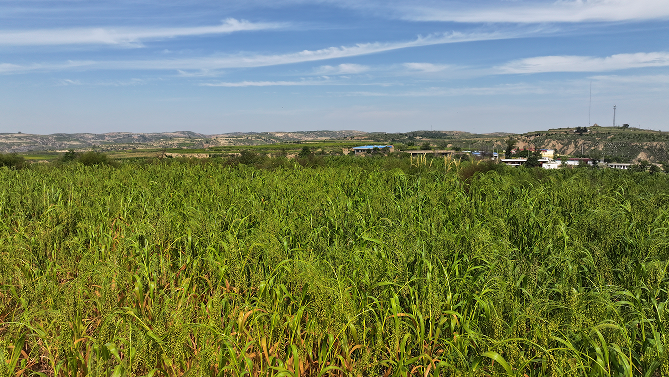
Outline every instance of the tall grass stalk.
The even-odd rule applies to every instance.
[[[262,167],[174,161],[151,164],[42,166],[19,170],[1,168],[0,207],[0,375],[75,376],[194,376],[263,375],[286,376],[362,375],[375,376],[438,375],[589,376],[669,375],[667,340],[669,260],[669,179],[663,175],[594,170],[552,171],[513,169],[445,160],[442,168],[418,159],[332,157],[308,168],[298,164]]]

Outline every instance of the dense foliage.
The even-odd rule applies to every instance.
[[[102,165],[110,165],[115,166],[116,162],[109,159],[107,155],[101,152],[97,151],[89,151],[81,153],[78,153],[70,149],[61,157],[61,161],[66,163],[70,162],[75,161],[87,166]]]
[[[0,375],[84,376],[165,376],[292,375],[518,375],[660,376],[669,374],[667,291],[669,256],[669,182],[667,175],[591,169],[549,171],[433,160],[419,162],[387,158],[328,157],[317,164],[277,163],[265,169],[248,166],[170,161],[152,164],[36,166],[20,170],[0,167]]]
[[[0,153],[0,167],[22,168],[25,164],[25,158],[15,153],[5,154]]]

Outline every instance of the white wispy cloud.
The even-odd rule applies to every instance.
[[[554,72],[598,72],[647,67],[658,67],[669,66],[669,53],[665,52],[652,52],[648,53],[618,54],[605,57],[577,56],[549,56],[535,57],[512,61],[502,66],[498,67],[499,73],[516,74]]]
[[[368,66],[356,64],[340,64],[336,66],[326,65],[316,68],[315,72],[320,75],[337,75],[358,74],[363,73],[369,71],[370,67]]]
[[[71,69],[94,66],[96,63],[92,61],[68,61],[64,63],[36,63],[24,65],[21,65],[9,63],[0,63],[0,74],[11,74],[24,73],[34,71],[54,71]]]
[[[350,46],[332,47],[316,50],[305,50],[291,53],[267,55],[242,53],[231,55],[206,57],[151,60],[121,61],[114,61],[100,62],[96,65],[98,69],[117,69],[176,70],[213,70],[231,68],[247,68],[282,65],[351,57],[366,55],[402,49],[424,46],[475,41],[505,39],[518,37],[522,34],[501,32],[485,33],[470,33],[452,32],[419,36],[412,41],[362,43]],[[339,70],[352,70],[359,69],[363,66],[351,65],[340,66]]]
[[[475,1],[457,0],[438,1],[430,0],[368,0],[364,1],[346,0],[274,0],[271,5],[314,3],[325,4],[390,18],[418,21],[433,21],[475,23],[505,23],[592,22],[663,20],[669,19],[669,3],[665,0],[548,0],[516,1],[479,0]]]
[[[473,23],[508,23],[589,22],[633,21],[669,19],[669,3],[665,0],[559,0],[554,2],[534,1],[530,2],[518,1],[512,1],[500,2],[483,6],[469,2],[465,3],[451,2],[412,2],[396,1],[392,3],[396,17],[416,21],[439,21]]]
[[[328,84],[328,80],[322,80],[318,81],[253,81],[231,82],[203,83],[199,86],[220,87],[256,87],[279,86],[297,86],[320,85]]]
[[[90,28],[19,30],[8,30],[0,31],[0,46],[70,45],[91,44],[138,46],[145,40],[150,40],[190,36],[198,36],[214,34],[226,34],[236,32],[275,29],[288,27],[287,23],[256,23],[232,18],[228,18],[219,25],[209,26],[165,28]]]
[[[220,76],[224,74],[224,72],[218,70],[200,69],[202,70],[191,71],[177,70],[178,74],[178,76],[183,77],[213,77]]]
[[[543,86],[521,83],[517,84],[510,84],[486,87],[453,87],[449,88],[439,87],[433,87],[416,90],[392,91],[374,92],[376,91],[359,91],[346,93],[345,95],[350,96],[383,97],[438,97],[461,96],[465,95],[470,96],[477,96],[512,95],[535,94],[544,94],[549,91]]]
[[[468,33],[456,32],[419,36],[411,41],[362,43],[350,46],[332,47],[316,50],[305,50],[297,52],[270,55],[242,53],[229,55],[188,58],[107,61],[85,62],[89,70],[172,70],[184,72],[191,71],[199,71],[203,72],[234,68],[247,68],[271,66],[300,63],[359,56],[409,48],[433,45],[477,41],[516,38],[525,34],[517,32]],[[68,69],[68,64],[35,64],[31,66],[6,63],[0,63],[0,73],[19,72],[41,68],[47,70],[50,66],[52,70]],[[358,72],[366,66],[351,64],[342,64],[331,69],[341,71]]]
[[[8,63],[0,63],[0,73],[9,73],[20,72],[23,70],[25,70],[24,66]]]
[[[415,71],[427,73],[431,73],[440,72],[448,69],[453,67],[450,65],[443,64],[421,63],[404,63],[403,66],[411,71]]]
[[[638,75],[630,76],[608,75],[603,75],[593,76],[589,77],[589,79],[601,82],[603,82],[628,85],[627,84],[658,85],[666,86],[669,82],[669,75],[661,75]]]
[[[63,86],[80,85],[82,85],[82,83],[80,80],[64,79],[59,81],[59,84]]]
[[[555,80],[536,82],[524,82],[486,86],[433,87],[404,90],[401,86],[396,90],[368,91],[331,92],[332,95],[369,97],[455,97],[466,96],[479,97],[488,96],[492,97],[507,96],[553,96],[553,98],[588,98],[588,85],[592,83],[593,96],[601,97],[610,95],[614,93],[624,93],[628,96],[639,98],[646,96],[653,98],[665,95],[669,90],[669,75],[657,75],[622,76],[614,75],[600,75],[571,80]]]
[[[62,86],[100,86],[117,87],[134,86],[146,84],[147,80],[143,79],[134,78],[127,80],[106,80],[84,81],[77,79],[63,79],[58,81],[58,84]]]
[[[256,67],[289,64],[343,58],[366,55],[401,49],[424,46],[475,41],[513,38],[520,35],[513,33],[494,32],[490,33],[470,33],[452,32],[418,36],[415,40],[400,42],[384,42],[362,43],[351,46],[332,47],[316,50],[305,50],[293,53],[269,55],[256,55],[242,54],[219,57],[188,59],[180,59],[144,62],[140,61],[121,63],[122,64],[134,65],[141,69],[144,64],[148,68],[155,67],[159,69],[181,69],[190,67],[194,69],[211,69]],[[348,69],[355,69],[356,65],[349,65]],[[339,65],[340,69],[348,67]]]
[[[345,76],[337,76],[333,78],[326,76],[322,76],[319,78],[313,78],[290,81],[252,81],[230,82],[219,82],[201,83],[200,86],[219,87],[255,87],[278,86],[311,86],[326,85],[333,86],[337,85],[344,86],[373,86],[388,87],[394,85],[386,82],[362,82],[351,80]]]

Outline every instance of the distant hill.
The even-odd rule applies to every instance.
[[[590,128],[585,132],[578,134],[576,128],[554,129],[523,134],[518,136],[519,146],[537,146],[554,149],[561,155],[581,155],[607,159],[612,161],[625,162],[644,160],[655,162],[669,161],[669,132],[655,131],[635,128],[603,127],[595,126]]]
[[[286,132],[234,133],[208,135],[187,131],[176,131],[178,132],[148,133],[114,132],[101,134],[83,133],[67,134],[61,133],[46,135],[15,133],[0,134],[0,152],[7,153],[15,152],[52,151],[65,151],[69,149],[86,150],[97,148],[105,150],[149,149],[162,148],[204,148],[216,146],[239,145],[255,145],[296,142],[300,141],[337,140],[367,134],[360,131],[320,131]]]
[[[71,149],[81,151],[95,148],[104,151],[115,151],[165,148],[200,149],[228,146],[251,146],[306,142],[331,141],[395,144],[397,150],[414,149],[426,147],[441,149],[486,150],[502,151],[506,146],[505,139],[514,139],[518,148],[546,148],[555,149],[559,155],[586,156],[620,162],[635,162],[641,160],[656,162],[669,161],[669,132],[655,131],[629,127],[607,127],[593,126],[588,129],[580,128],[563,128],[517,134],[498,132],[486,134],[477,134],[461,131],[416,131],[401,133],[364,132],[351,130],[345,131],[256,132],[208,135],[187,131],[156,133],[139,133],[117,132],[101,134],[88,133],[39,135],[16,133],[0,134],[0,152],[61,152]]]
[[[588,128],[564,128],[530,132],[522,134],[514,134],[501,132],[486,134],[475,134],[458,131],[419,131],[392,134],[388,133],[373,133],[363,136],[376,142],[396,144],[396,149],[414,149],[429,142],[432,147],[443,149],[451,149],[455,148],[477,150],[490,150],[503,151],[506,146],[506,140],[510,138],[514,139],[518,148],[538,149],[540,148],[555,149],[559,155],[570,156],[585,156],[619,162],[636,162],[642,160],[657,162],[669,161],[669,132],[665,132],[628,127],[606,127],[595,126]]]

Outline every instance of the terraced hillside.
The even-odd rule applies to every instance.
[[[321,140],[342,139],[353,136],[362,135],[366,132],[356,131],[320,131],[286,132],[242,133],[233,133],[208,135],[187,131],[177,131],[179,132],[147,133],[116,132],[101,134],[82,133],[72,134],[61,133],[46,135],[15,133],[0,134],[0,153],[16,153],[38,151],[64,151],[69,149],[84,150],[96,148],[108,151],[118,150],[169,148],[204,148],[229,145],[242,146]]]
[[[240,147],[236,152],[248,147],[267,145],[285,149],[285,144],[312,142],[327,142],[347,144],[341,146],[348,148],[351,143],[373,143],[394,144],[397,150],[419,149],[423,148],[504,151],[508,138],[515,139],[517,148],[548,148],[557,150],[558,154],[572,156],[588,156],[618,162],[637,162],[643,160],[654,162],[669,162],[669,132],[630,128],[593,126],[586,130],[578,128],[563,128],[517,134],[501,132],[486,134],[476,134],[460,131],[415,131],[403,133],[370,133],[359,131],[312,131],[290,132],[235,133],[208,135],[185,131],[177,132],[142,134],[136,133],[76,134],[32,135],[28,134],[0,134],[0,153],[16,152],[21,153],[41,151],[64,151],[70,149],[81,151],[96,149],[104,151],[132,151],[170,149],[199,150],[193,153],[204,153],[225,147]]]

